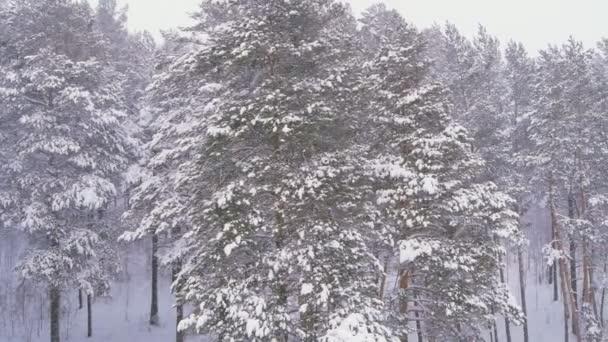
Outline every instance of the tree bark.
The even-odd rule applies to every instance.
[[[497,324],[495,319],[492,324],[493,330],[494,340],[495,342],[499,342],[498,333]],[[492,313],[494,316],[494,309],[492,309]]]
[[[523,328],[524,342],[529,342],[529,336],[527,314],[526,289],[526,282],[523,255],[523,251],[520,245],[518,248],[518,258],[519,278],[520,292],[522,311],[524,315]]]
[[[504,320],[505,322],[505,330],[507,342],[511,342],[511,338],[510,323],[507,317],[505,316]],[[503,266],[501,265],[500,271],[499,270],[500,275],[500,279],[501,283],[505,284],[506,283]],[[500,257],[500,260],[501,264],[502,264],[502,257]]]
[[[559,299],[558,282],[557,265],[554,264],[552,267],[553,267],[553,279],[554,297],[554,301],[558,301]]]
[[[60,342],[60,290],[56,286],[51,286],[49,291],[50,307],[50,342]]]
[[[553,298],[554,302],[559,300],[558,290],[557,267],[557,263],[554,262],[550,267],[553,286]],[[551,244],[553,249],[556,249],[556,241],[555,226],[552,222],[551,228],[551,232],[552,240]]]
[[[570,242],[570,274],[571,278],[570,280],[571,284],[570,285],[573,298],[573,305],[578,308],[577,278],[576,267],[576,245],[572,232],[569,236]],[[575,218],[575,199],[571,190],[568,195],[568,215],[569,219],[574,220]],[[572,330],[574,334],[578,334],[578,329],[577,324],[573,319],[572,326]]]
[[[600,321],[602,328],[604,325],[604,307],[606,291],[606,288],[602,288],[601,296],[600,309]],[[605,275],[607,273],[608,267],[607,263],[605,261],[603,269]]]
[[[176,307],[176,335],[175,342],[184,342],[184,333],[178,329],[180,322],[184,319],[183,312],[183,305],[177,302]],[[177,276],[181,271],[182,266],[181,261],[176,261],[173,266],[172,275],[172,279],[174,283],[177,278]],[[178,291],[177,287],[175,291]]]
[[[564,308],[564,342],[569,342],[569,321],[568,310],[566,306]]]
[[[423,335],[421,321],[419,318],[420,318],[420,314],[419,310],[417,310],[415,311],[416,323],[416,330],[417,334],[418,342],[423,342]],[[415,306],[419,306],[418,302],[414,302]]]
[[[158,235],[154,234],[152,236],[152,255],[151,266],[152,270],[151,281],[151,302],[150,317],[149,324],[153,326],[159,326],[158,305],[158,242]]]
[[[92,337],[93,334],[92,329],[92,298],[91,294],[87,294],[87,337]]]
[[[505,315],[505,335],[507,338],[507,342],[511,342],[511,323],[510,325],[509,320]],[[500,265],[501,263],[499,274],[500,272],[500,282],[504,284],[506,283],[505,278],[505,272],[503,268],[502,261],[502,257],[499,257]]]
[[[564,308],[565,324],[568,324],[568,309],[569,307],[572,318],[573,327],[579,327],[580,318],[578,309],[575,303],[575,296],[570,285],[571,276],[564,256],[559,258],[559,267],[560,271],[563,302]],[[563,255],[564,249],[564,245],[558,224],[557,215],[554,199],[553,180],[551,177],[550,182],[550,199],[551,221],[553,227],[554,227],[556,247]],[[581,342],[581,338],[580,334],[575,334],[578,342]]]
[[[593,252],[590,248],[587,237],[584,237],[582,242],[583,274],[583,296],[582,300],[584,305],[587,305],[591,308],[593,308],[593,313],[596,319],[597,317],[597,306],[595,298],[595,293],[593,285],[593,269],[592,264]],[[585,192],[585,188],[582,177],[581,179],[580,206],[578,213],[579,218],[584,218],[586,211],[587,202]]]
[[[379,297],[381,301],[384,301],[386,282],[388,267],[388,262],[389,258],[385,256],[384,260],[383,271],[384,272],[381,277],[379,292]]]
[[[405,291],[409,286],[409,272],[405,271],[402,271],[399,281],[399,309],[401,314],[407,315],[408,309],[408,301],[405,295]],[[408,334],[406,328],[406,332],[401,336],[401,342],[408,342]],[[406,318],[406,323],[408,320]]]
[[[601,325],[603,328],[604,324],[604,312],[605,294],[605,289],[606,288],[602,289],[601,299],[600,310],[600,319]]]

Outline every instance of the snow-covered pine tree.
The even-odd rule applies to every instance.
[[[99,0],[95,9],[94,28],[101,34],[106,50],[107,57],[115,69],[123,75],[122,84],[123,93],[129,110],[130,115],[137,116],[140,109],[141,100],[144,95],[144,90],[149,83],[153,71],[155,46],[154,38],[147,31],[130,33],[127,29],[128,18],[127,14],[128,6],[119,9],[116,0]]]
[[[509,149],[510,120],[506,111],[505,98],[507,91],[503,76],[503,61],[499,41],[488,33],[484,27],[480,26],[477,34],[471,42],[459,32],[455,26],[448,23],[443,31],[439,26],[426,31],[430,47],[426,55],[433,61],[431,69],[431,74],[433,78],[443,83],[449,88],[454,106],[454,119],[468,130],[473,140],[473,149],[481,155],[486,162],[487,174],[488,178],[499,183],[508,169]]]
[[[519,210],[525,207],[525,189],[522,185],[523,170],[516,157],[516,148],[520,149],[525,142],[525,122],[522,115],[514,112],[525,110],[525,97],[530,97],[529,93],[518,93],[515,98],[510,87],[516,82],[518,87],[523,82],[513,78],[512,70],[507,70],[503,61],[499,41],[480,26],[478,33],[472,41],[467,40],[453,25],[448,24],[443,32],[437,27],[426,32],[431,39],[430,43],[429,56],[434,59],[432,74],[447,85],[451,91],[454,107],[455,119],[469,131],[473,140],[473,150],[480,154],[485,163],[485,179],[493,181],[509,195],[516,199],[516,206],[521,215],[525,212]],[[522,230],[514,248],[520,249],[524,242]],[[511,340],[510,324],[506,320],[505,325],[507,342]],[[500,276],[505,281],[505,271],[501,269]],[[498,339],[497,329],[493,328],[494,338]],[[527,70],[527,75],[530,79],[531,71]],[[521,109],[516,101],[522,101]],[[521,116],[519,121],[514,117]]]
[[[510,42],[505,51],[505,67],[503,71],[507,92],[505,103],[507,112],[510,117],[508,128],[510,158],[505,158],[505,166],[509,166],[510,172],[505,172],[501,183],[506,185],[510,195],[516,199],[520,230],[524,230],[522,219],[532,203],[530,194],[526,182],[532,170],[525,168],[525,163],[522,162],[522,156],[526,147],[530,144],[527,133],[529,122],[528,115],[532,110],[533,89],[532,89],[535,67],[533,59],[528,56],[522,43]],[[524,342],[528,342],[529,338],[527,318],[525,257],[525,242],[521,239],[516,245],[518,261],[520,300],[524,317],[523,328]],[[554,283],[555,294],[557,294],[557,283]]]
[[[593,132],[595,144],[592,146],[594,155],[590,169],[590,175],[593,180],[588,188],[590,190],[588,212],[588,218],[593,224],[595,236],[593,240],[592,254],[594,264],[592,270],[596,275],[593,281],[596,286],[597,296],[594,308],[597,312],[599,322],[604,322],[604,311],[606,299],[606,291],[608,284],[605,277],[599,275],[607,271],[608,267],[606,262],[608,253],[607,249],[608,239],[605,226],[608,222],[605,218],[608,210],[606,193],[608,189],[602,176],[606,174],[608,165],[607,150],[608,137],[606,129],[608,125],[605,114],[608,110],[608,39],[604,39],[598,44],[591,67],[591,81],[594,89],[591,94],[592,112]]]
[[[205,118],[216,100],[216,93],[222,88],[217,84],[210,84],[197,73],[195,63],[198,51],[192,46],[190,39],[167,36],[164,45],[157,54],[157,72],[148,88],[141,120],[145,135],[144,155],[140,165],[134,165],[130,171],[137,186],[131,191],[130,208],[124,218],[135,225],[136,229],[125,233],[120,239],[127,241],[139,240],[145,237],[168,238],[164,244],[170,247],[163,251],[153,251],[161,265],[172,265],[173,273],[178,274],[181,268],[181,261],[186,251],[179,242],[179,237],[190,229],[191,224],[187,217],[186,208],[183,202],[188,200],[189,193],[180,193],[177,188],[176,176],[185,163],[192,158],[206,133]],[[157,303],[152,303],[151,322],[157,321]],[[183,317],[182,304],[177,304],[178,323]],[[177,340],[183,337],[183,333],[178,331]]]
[[[121,173],[127,165],[132,145],[122,125],[125,117],[125,105],[121,96],[120,75],[103,61],[103,49],[92,27],[92,14],[87,5],[66,0],[29,0],[25,1],[10,1],[7,10],[1,15],[7,20],[9,31],[2,38],[7,70],[0,80],[0,99],[7,115],[6,121],[14,137],[9,145],[3,145],[3,153],[11,151],[11,161],[2,165],[2,173],[7,181],[8,200],[3,201],[3,218],[11,225],[20,228],[30,236],[31,248],[21,263],[20,272],[23,277],[48,286],[51,311],[51,342],[60,341],[59,322],[61,291],[73,287],[81,288],[92,294],[94,288],[107,283],[108,266],[114,265],[106,259],[111,253],[104,252],[107,241],[98,229],[98,211],[116,196]]]
[[[538,64],[533,111],[530,116],[529,134],[532,142],[528,159],[529,165],[536,169],[535,181],[545,185],[544,189],[549,198],[549,205],[552,212],[554,235],[553,249],[558,249],[558,254],[563,256],[557,261],[560,274],[565,312],[565,321],[571,320],[573,333],[580,339],[584,337],[579,332],[582,305],[591,303],[591,263],[590,254],[593,235],[589,228],[588,212],[591,186],[594,180],[591,166],[599,157],[593,148],[598,135],[595,126],[592,99],[596,91],[590,78],[591,51],[585,49],[582,44],[571,38],[567,43],[559,47],[553,46],[541,52]],[[579,292],[577,277],[580,268],[583,276],[583,289]],[[583,267],[577,267],[580,260]],[[564,266],[569,261],[569,267]],[[567,254],[569,260],[564,259]]]
[[[351,94],[348,71],[356,24],[343,5],[327,0],[266,0],[262,1],[203,1],[196,29],[207,38],[207,44],[188,60],[194,61],[189,72],[206,82],[205,88],[218,92],[206,106],[205,137],[195,149],[195,159],[179,168],[178,190],[191,198],[186,204],[193,227],[181,240],[189,252],[176,282],[180,302],[194,303],[195,310],[180,326],[212,334],[221,340],[246,339],[254,341],[291,339],[341,341],[355,338],[380,341],[391,338],[391,333],[383,324],[376,288],[377,260],[365,245],[364,226],[356,218],[358,210],[354,153],[344,148],[354,135],[350,106]]]
[[[405,341],[410,330],[407,324],[412,321],[421,321],[424,335],[431,340],[446,340],[457,338],[479,337],[488,322],[493,322],[495,311],[517,322],[521,315],[506,286],[497,276],[501,264],[498,257],[504,253],[496,238],[513,238],[517,232],[517,214],[511,210],[514,201],[492,183],[483,181],[484,165],[479,156],[471,152],[471,142],[465,129],[455,123],[450,116],[453,112],[448,100],[448,92],[440,85],[428,80],[429,64],[424,57],[424,42],[420,34],[403,20],[396,11],[387,11],[383,6],[376,6],[367,11],[363,18],[363,31],[379,42],[375,56],[370,65],[369,87],[376,95],[370,112],[385,141],[381,149],[374,151],[377,157],[370,161],[370,167],[379,184],[378,201],[393,226],[396,257],[400,260],[397,272],[399,291],[393,295],[395,325]]]

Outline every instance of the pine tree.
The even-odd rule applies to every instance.
[[[207,104],[205,120],[206,136],[197,148],[194,161],[182,165],[177,179],[179,192],[189,194],[188,213],[192,220],[192,230],[181,239],[189,252],[177,281],[179,300],[193,303],[197,309],[180,326],[214,334],[221,340],[238,339],[286,341],[291,338],[332,341],[350,338],[382,339],[391,337],[391,333],[382,323],[382,304],[377,298],[375,278],[377,260],[368,249],[362,223],[355,220],[358,192],[354,152],[344,147],[354,135],[349,120],[350,85],[348,70],[356,23],[342,5],[329,1],[270,1],[234,1],[219,3],[212,1],[203,2],[197,29],[209,37],[209,43],[188,59],[194,62],[191,72],[217,91],[216,99]]]
[[[530,136],[534,144],[529,157],[530,164],[537,168],[540,181],[544,178],[552,198],[551,208],[553,212],[556,244],[552,247],[563,257],[567,243],[569,244],[568,253],[570,261],[569,269],[560,270],[562,281],[566,286],[564,302],[565,314],[570,310],[570,317],[564,317],[572,320],[572,331],[580,340],[582,332],[578,330],[581,324],[580,313],[582,306],[591,304],[591,269],[590,244],[593,240],[592,233],[584,226],[588,226],[589,186],[593,181],[590,165],[598,156],[592,150],[597,134],[594,130],[592,104],[590,96],[595,93],[590,77],[591,52],[584,49],[581,43],[571,39],[561,47],[552,47],[542,52],[538,61],[537,82],[533,113],[530,119]],[[582,299],[578,290],[577,273],[577,259],[582,261],[583,282]],[[579,245],[582,250],[582,257],[579,256]],[[563,259],[557,260],[562,268]]]
[[[207,106],[213,104],[214,91],[218,91],[214,85],[205,85],[204,81],[194,77],[191,58],[197,54],[171,37],[166,37],[167,41],[157,56],[157,73],[148,89],[148,95],[144,99],[145,107],[142,111],[141,119],[146,142],[143,148],[146,152],[139,165],[134,165],[130,171],[132,183],[136,185],[131,191],[130,209],[124,217],[127,222],[133,222],[137,229],[123,234],[120,239],[127,241],[133,241],[147,237],[155,240],[156,250],[159,238],[168,237],[167,242],[175,242],[190,229],[191,224],[187,218],[183,201],[188,199],[187,194],[180,194],[177,188],[176,175],[184,163],[190,159],[205,133],[204,126]],[[154,250],[153,284],[157,282],[158,264],[172,265],[175,278],[179,274],[183,256],[186,252],[178,242],[164,253]],[[156,288],[153,286],[150,323],[156,326],[158,309]],[[176,308],[178,316],[182,316],[183,307],[179,303]],[[177,331],[177,338],[181,338],[184,333]],[[171,51],[174,46],[176,51]]]
[[[395,323],[402,331],[402,340],[407,340],[407,323],[412,320],[423,320],[425,335],[432,340],[446,340],[456,338],[479,337],[486,323],[493,319],[495,311],[517,322],[522,317],[506,286],[497,277],[501,264],[498,257],[504,253],[496,238],[514,238],[517,234],[517,215],[511,210],[512,200],[492,183],[484,181],[484,165],[479,156],[471,152],[472,141],[468,138],[466,130],[451,120],[452,108],[448,101],[448,93],[441,85],[428,80],[429,64],[424,57],[424,42],[419,34],[396,13],[377,5],[364,14],[364,30],[374,37],[373,41],[379,42],[376,55],[371,64],[370,87],[377,95],[373,102],[373,115],[385,138],[383,149],[374,152],[380,156],[370,162],[381,187],[378,193],[378,200],[391,223],[399,261],[399,292],[395,297],[399,310],[395,315]],[[409,314],[420,310],[423,316],[416,318]]]
[[[51,342],[59,342],[59,319],[61,290],[71,287],[83,288],[88,294],[93,294],[94,288],[108,284],[106,276],[112,263],[106,260],[104,233],[96,228],[96,213],[115,197],[120,180],[120,174],[127,164],[132,145],[126,132],[121,126],[125,118],[125,107],[117,81],[122,77],[102,62],[98,53],[102,50],[91,27],[92,15],[86,5],[67,1],[28,1],[10,2],[8,10],[1,15],[10,23],[4,50],[10,52],[7,56],[8,70],[1,79],[1,100],[7,111],[6,119],[16,139],[10,139],[11,144],[5,147],[13,156],[11,162],[2,165],[2,173],[7,180],[8,200],[3,201],[3,216],[30,235],[31,249],[21,263],[20,272],[23,277],[48,286],[51,311]]]
[[[107,47],[105,52],[106,57],[117,71],[124,75],[122,82],[123,93],[131,116],[137,116],[144,94],[144,90],[150,82],[152,72],[155,44],[153,37],[147,32],[141,32],[129,33],[127,29],[128,15],[128,6],[119,9],[116,0],[100,0],[97,4],[93,27],[100,33],[103,40],[103,44]]]
[[[503,181],[508,187],[510,194],[516,199],[518,212],[520,219],[520,229],[524,230],[522,219],[531,204],[529,199],[533,191],[526,190],[526,179],[532,171],[522,166],[522,156],[526,147],[530,145],[527,133],[529,125],[528,115],[532,110],[533,91],[532,86],[535,68],[534,61],[528,56],[524,46],[520,43],[510,42],[505,52],[505,62],[504,77],[508,93],[506,101],[507,111],[510,115],[509,129],[510,159],[505,158],[511,171],[504,176]],[[527,317],[526,288],[526,274],[524,266],[524,240],[516,246],[517,250],[521,306],[524,317],[523,328],[524,342],[529,340]],[[557,281],[553,284],[555,290],[554,294],[557,295]],[[554,280],[550,279],[550,283]]]

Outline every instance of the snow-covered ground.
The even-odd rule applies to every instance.
[[[93,307],[93,338],[86,338],[87,327],[86,300],[84,309],[78,310],[78,296],[75,290],[63,294],[62,299],[61,325],[62,341],[79,342],[159,342],[175,341],[175,311],[171,304],[173,300],[170,291],[170,281],[168,273],[159,278],[159,301],[160,327],[150,327],[148,323],[150,308],[150,286],[147,248],[142,243],[130,249],[128,263],[124,268],[129,278],[114,283],[110,298],[96,298]],[[8,250],[0,251],[0,342],[48,342],[48,309],[44,289],[40,289],[25,287],[26,292],[25,296],[20,295],[9,300],[2,301],[2,293],[8,293],[8,279],[16,275],[10,271],[14,259],[8,259]],[[20,286],[13,282],[12,286]]]
[[[86,338],[86,308],[79,310],[77,293],[73,290],[63,294],[62,329],[63,341],[70,342],[167,342],[174,341],[175,313],[172,303],[169,274],[164,273],[159,282],[160,327],[150,327],[148,323],[150,304],[150,280],[149,249],[145,242],[139,242],[131,246],[124,267],[125,279],[115,282],[110,297],[96,299],[93,308],[93,338]],[[14,256],[19,254],[21,244],[16,236],[1,236],[0,241],[0,333],[0,342],[48,342],[48,309],[44,289],[37,289],[15,283],[16,277],[12,270],[16,261]],[[534,254],[526,255],[528,315],[530,342],[554,342],[563,341],[563,308],[560,301],[554,302],[552,298],[552,286],[547,283],[546,265],[539,252]],[[543,210],[539,208],[531,212],[528,216],[529,225],[527,229],[530,240],[530,251],[540,251],[547,240],[548,223]],[[506,277],[514,296],[519,300],[519,279],[515,253],[508,253],[507,258],[509,267]],[[512,342],[523,342],[523,327],[511,325]],[[503,319],[498,319],[499,342],[506,341]],[[200,337],[191,337],[185,341],[201,341]],[[11,291],[17,293],[17,297],[9,298]],[[412,334],[410,341],[418,341]],[[489,331],[485,340],[490,341]]]
[[[526,292],[528,316],[529,342],[559,342],[564,341],[563,312],[563,305],[561,301],[553,302],[553,285],[548,283],[548,267],[541,252],[543,246],[550,241],[550,221],[547,210],[541,207],[536,207],[531,209],[524,218],[526,225],[524,229],[529,240],[529,253],[525,254],[524,258],[526,274]],[[507,255],[507,265],[508,269],[505,276],[514,297],[521,303],[517,254],[513,251],[509,251]],[[510,326],[512,342],[523,342],[523,326]],[[499,318],[497,322],[499,335],[499,342],[507,342],[504,320]],[[571,333],[569,341],[575,341],[575,337]],[[486,340],[490,341],[489,331]]]

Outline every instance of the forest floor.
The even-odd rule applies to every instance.
[[[76,290],[63,294],[62,326],[62,342],[168,342],[175,340],[175,311],[172,306],[173,300],[170,290],[170,275],[165,271],[159,279],[159,301],[160,327],[150,327],[148,323],[150,308],[150,281],[149,248],[143,241],[131,247],[123,267],[127,278],[114,283],[109,298],[96,298],[93,308],[93,338],[86,338],[86,307],[78,310],[78,298]],[[547,281],[547,266],[542,256],[537,253],[525,256],[526,272],[529,336],[529,342],[555,342],[564,341],[563,310],[561,301],[553,302],[553,287]],[[24,304],[20,298],[13,298],[11,309],[0,308],[0,342],[48,342],[48,312],[44,290],[30,289],[31,294],[23,294]],[[538,232],[546,232],[547,220],[539,209],[528,217],[529,227],[534,227],[534,231],[528,231],[531,251],[539,251],[549,238]],[[516,253],[510,251],[506,257],[508,268],[505,276],[515,298],[519,302],[519,279]],[[14,274],[9,273],[14,267],[0,251],[0,286],[14,278]],[[523,342],[523,330],[521,326],[511,325],[512,342]],[[498,342],[507,342],[503,319],[497,319]],[[202,342],[201,336],[187,338],[186,342]],[[489,330],[484,335],[487,342],[491,341]],[[0,289],[0,306],[2,306],[2,289]],[[416,335],[412,335],[410,341],[417,341]],[[17,251],[4,251],[14,255]],[[572,335],[569,341],[575,341]]]

